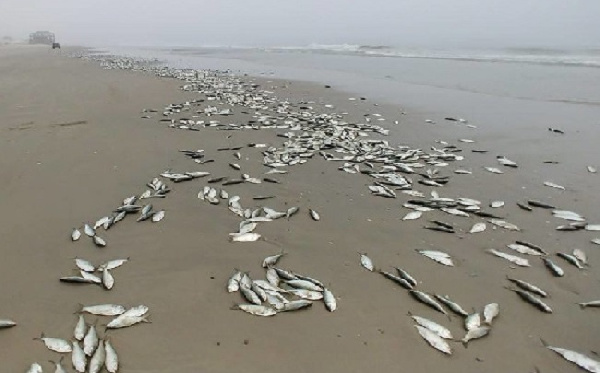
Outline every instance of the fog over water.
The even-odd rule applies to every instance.
[[[176,1],[142,0],[111,0],[97,1],[67,0],[0,0],[0,37],[7,35],[17,39],[27,38],[28,33],[39,30],[48,30],[56,33],[58,41],[66,44],[149,46],[291,46],[315,44],[331,44],[388,45],[410,47],[454,48],[529,47],[556,48],[600,48],[600,1],[590,0],[380,0],[369,1],[349,0],[312,0],[296,1],[274,0],[238,1],[230,0],[182,0]]]

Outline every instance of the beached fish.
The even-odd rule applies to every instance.
[[[107,245],[105,240],[100,237],[96,235],[92,237],[95,245],[99,247],[104,247]]]
[[[132,317],[140,317],[145,315],[149,310],[148,306],[144,305],[139,305],[137,306],[131,307],[131,308],[124,312],[121,316]]]
[[[485,306],[483,311],[484,319],[486,324],[491,325],[494,318],[498,316],[499,314],[499,305],[496,303],[490,303]]]
[[[588,224],[585,226],[585,230],[590,231],[600,231],[600,224]]]
[[[448,316],[448,315],[444,308],[429,295],[423,292],[416,290],[409,290],[409,292],[414,298],[423,303],[429,306],[439,312],[443,313],[443,314]]]
[[[281,253],[267,257],[263,260],[262,265],[263,268],[268,268],[277,264],[277,263],[286,253],[282,251]]]
[[[312,306],[312,301],[300,299],[300,300],[291,301],[288,303],[282,303],[276,307],[278,312],[283,312],[300,310],[308,308]]]
[[[479,223],[475,223],[470,230],[469,233],[477,233],[482,232],[486,230],[486,224],[482,222],[477,222]]]
[[[286,284],[295,288],[300,289],[305,289],[307,290],[320,292],[324,290],[321,286],[317,285],[313,282],[307,280],[301,279],[293,279],[295,280],[290,280],[286,281]]]
[[[299,211],[299,207],[290,207],[287,211],[285,216],[289,219],[290,217],[294,215]]]
[[[518,167],[517,163],[508,159],[504,156],[497,156],[497,161],[501,164],[505,166],[510,167],[516,168]]]
[[[119,315],[125,312],[125,307],[121,305],[111,304],[100,304],[98,305],[86,306],[82,306],[80,313],[88,313],[96,315],[107,316],[112,316]]]
[[[410,282],[405,279],[385,271],[381,270],[379,272],[385,277],[395,282],[401,286],[408,290],[412,290],[414,287]]]
[[[102,279],[101,279],[97,276],[91,273],[81,270],[80,273],[82,278],[96,284],[102,284]]]
[[[553,210],[552,213],[554,217],[562,218],[563,219],[572,221],[585,222],[585,218],[579,214],[575,212],[566,210]]]
[[[320,216],[318,212],[312,209],[309,209],[309,213],[312,219],[316,221],[318,221],[320,220]]]
[[[374,270],[374,266],[371,259],[365,254],[367,253],[359,253],[360,257],[360,261],[362,266],[366,269],[370,271],[372,271]]]
[[[74,228],[71,235],[72,241],[78,241],[81,236],[81,232],[76,228]]]
[[[258,316],[272,316],[276,315],[277,311],[270,307],[261,305],[249,304],[239,304],[232,307],[232,309],[237,310],[241,310],[250,314]]]
[[[303,299],[312,300],[320,300],[324,297],[321,291],[314,291],[303,289],[289,289],[288,293]]]
[[[489,249],[486,251],[496,256],[507,260],[519,266],[527,267],[531,266],[530,265],[527,259],[512,255],[504,253],[494,249]]]
[[[491,327],[487,326],[482,326],[475,328],[468,331],[461,341],[466,348],[468,346],[468,342],[474,339],[477,339],[482,338],[488,335],[491,330]]]
[[[483,168],[489,172],[497,174],[503,174],[503,171],[495,167],[485,167]]]
[[[33,363],[29,368],[26,373],[43,373],[43,370],[41,366],[37,363]]]
[[[91,237],[95,236],[95,231],[88,223],[84,224],[84,232],[87,236]]]
[[[160,210],[155,212],[152,214],[152,222],[157,222],[161,221],[164,217],[165,216],[165,212],[164,210]]]
[[[83,259],[77,258],[75,258],[75,264],[80,270],[88,272],[94,272],[96,269],[94,265],[93,265],[88,261]]]
[[[542,258],[542,261],[543,259],[545,265],[555,277],[563,277],[564,275],[564,270],[557,265],[550,259],[546,258]]]
[[[472,174],[472,172],[468,170],[461,169],[458,169],[454,170],[454,173],[459,174]]]
[[[538,295],[542,297],[546,297],[548,296],[547,292],[536,286],[527,282],[520,280],[511,278],[507,276],[507,280],[511,281],[512,282],[522,289]]]
[[[554,183],[549,181],[545,181],[547,182],[542,183],[546,186],[562,190],[565,190],[565,187]]]
[[[53,373],[68,373],[62,365],[62,362],[64,358],[64,356],[61,356],[60,360],[57,362],[50,360],[51,363],[55,365],[55,372]]]
[[[95,324],[91,325],[86,334],[83,341],[83,348],[84,354],[91,357],[97,347],[99,342],[96,329]]]
[[[332,292],[328,289],[324,287],[323,294],[323,298],[326,309],[330,312],[334,312],[337,308],[337,302],[335,297]]]
[[[489,219],[491,220],[487,220],[491,223],[502,228],[513,231],[520,231],[520,228],[515,225],[516,224],[509,223],[503,220],[499,219]]]
[[[403,217],[402,220],[414,220],[419,218],[422,216],[422,212],[420,211],[413,211],[411,212],[410,212]]]
[[[556,255],[561,258],[565,259],[568,262],[580,269],[582,269],[584,268],[580,262],[578,258],[573,255],[568,254],[560,252],[559,251]]]
[[[499,208],[504,206],[505,205],[504,201],[493,201],[490,203],[490,207],[495,208]]]
[[[135,325],[142,322],[149,323],[148,316],[146,315],[139,316],[135,315],[127,315],[123,314],[118,316],[109,322],[106,326],[107,329],[116,329],[128,327]]]
[[[115,350],[109,340],[105,340],[104,343],[105,351],[106,355],[105,366],[106,370],[110,373],[115,373],[117,372],[119,367],[119,363],[118,356]]]
[[[553,312],[551,308],[540,299],[536,297],[530,293],[522,290],[516,289],[508,289],[515,292],[524,300],[529,303],[533,305],[540,310],[546,313],[551,313]]]
[[[75,370],[80,373],[84,373],[86,369],[87,364],[87,360],[85,354],[78,341],[72,341],[72,364]]]
[[[415,250],[419,253],[437,262],[446,266],[454,266],[453,262],[449,254],[440,251],[428,250]]]
[[[12,320],[8,319],[0,319],[0,329],[10,328],[15,326],[18,324]]]
[[[259,240],[261,238],[261,234],[255,233],[249,232],[251,233],[230,233],[229,235],[230,241],[235,242],[251,242]]]
[[[586,265],[588,264],[587,257],[586,253],[582,250],[577,248],[573,250],[573,256],[579,260],[582,264]]]
[[[510,249],[518,252],[522,254],[532,255],[536,256],[540,256],[544,254],[527,246],[515,243],[516,244],[507,244],[506,246]]]
[[[555,352],[560,355],[566,360],[574,363],[585,370],[589,372],[596,373],[600,373],[600,361],[597,361],[583,354],[574,351],[556,347],[549,346],[546,342],[541,340],[545,347]]]
[[[415,278],[412,276],[405,270],[401,268],[397,267],[395,267],[400,277],[408,282],[412,287],[416,287],[417,286],[417,282]]]
[[[415,325],[419,333],[427,342],[431,346],[436,349],[446,354],[451,355],[452,351],[448,343],[436,333],[424,327],[419,325]]]
[[[41,340],[49,350],[54,351],[60,353],[68,353],[72,351],[72,348],[69,342],[63,339],[57,338],[45,337],[43,333],[40,338],[34,338],[34,340]]]
[[[419,325],[428,329],[436,334],[442,338],[447,339],[453,339],[452,333],[448,329],[443,326],[432,321],[426,318],[414,315],[409,312],[409,314],[414,321]]]
[[[474,312],[474,313],[467,315],[464,321],[464,326],[467,331],[475,329],[481,326],[481,318],[479,313],[478,312]]]
[[[549,204],[536,200],[528,200],[528,204],[534,207],[537,207],[547,209],[555,209],[555,206]]]
[[[94,283],[94,280],[90,279],[91,278],[86,278],[79,276],[67,276],[59,278],[60,283],[61,282],[77,284],[87,284]]]
[[[451,310],[455,313],[461,316],[465,317],[469,316],[468,312],[463,309],[458,303],[454,302],[446,295],[447,296],[443,296],[436,294],[435,293],[435,298],[445,305]]]
[[[114,284],[114,278],[108,269],[104,269],[102,272],[102,283],[104,287],[106,290],[110,290],[113,288]]]
[[[99,344],[89,362],[88,373],[99,373],[102,369],[105,363],[106,354],[103,342]]]
[[[129,261],[129,256],[128,258],[111,260],[105,263],[98,267],[98,271],[103,272],[105,269],[110,270],[117,268]]]
[[[239,290],[240,281],[242,277],[242,275],[241,271],[237,270],[233,274],[228,281],[227,287],[227,291],[230,293],[235,292]]]
[[[582,309],[586,307],[600,307],[600,300],[598,300],[594,301],[586,302],[582,303],[578,303]]]
[[[86,324],[83,315],[79,315],[78,321],[74,330],[74,331],[73,335],[75,339],[80,341],[85,337],[86,331]]]
[[[516,244],[525,246],[530,248],[542,254],[543,255],[549,255],[547,251],[546,251],[542,248],[541,247],[530,242],[525,241],[521,240],[515,240]]]

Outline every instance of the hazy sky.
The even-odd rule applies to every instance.
[[[378,44],[405,46],[451,47],[537,46],[553,47],[600,47],[600,0],[311,0],[107,0],[97,1],[77,0],[0,0],[0,37],[7,34],[20,39],[37,30],[55,31],[59,42],[93,45],[228,45],[273,46],[320,44]]]

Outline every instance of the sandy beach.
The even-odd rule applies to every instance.
[[[149,306],[151,323],[106,332],[119,354],[122,372],[229,372],[241,369],[248,372],[363,372],[367,371],[462,372],[575,372],[580,369],[545,348],[540,340],[600,359],[599,308],[580,309],[577,303],[600,299],[600,246],[590,243],[600,232],[589,231],[563,232],[554,228],[567,222],[553,217],[547,209],[522,210],[515,203],[535,199],[582,214],[590,224],[600,224],[598,174],[587,172],[586,166],[600,167],[598,125],[573,118],[573,127],[562,126],[564,135],[547,131],[553,124],[535,118],[535,102],[524,129],[504,129],[477,123],[477,129],[443,119],[457,113],[415,110],[369,100],[348,101],[351,94],[312,83],[244,77],[295,108],[307,105],[322,113],[343,113],[347,122],[362,122],[367,113],[387,119],[376,123],[391,130],[386,139],[393,146],[404,145],[429,151],[442,140],[461,148],[464,160],[439,169],[451,182],[439,188],[414,183],[414,188],[428,195],[434,188],[442,197],[479,199],[487,212],[490,201],[503,200],[507,206],[493,211],[521,228],[519,233],[491,227],[479,234],[466,233],[480,217],[457,218],[435,210],[414,221],[401,220],[410,210],[401,205],[413,197],[398,192],[396,200],[369,195],[370,177],[338,171],[339,162],[328,162],[317,154],[305,164],[289,167],[289,174],[272,175],[282,183],[241,184],[222,187],[246,204],[284,210],[294,205],[301,208],[296,216],[258,225],[264,240],[246,243],[229,243],[228,234],[236,231],[241,219],[227,210],[225,201],[216,207],[196,198],[207,178],[172,184],[167,198],[147,200],[167,214],[160,223],[137,222],[131,216],[102,234],[109,244],[99,250],[89,239],[71,243],[70,230],[109,214],[126,197],[146,191],[146,184],[165,170],[210,172],[212,177],[266,176],[261,149],[246,146],[252,142],[280,146],[286,139],[276,136],[290,129],[227,131],[203,128],[196,132],[169,128],[159,115],[167,105],[205,98],[198,93],[181,90],[182,81],[127,70],[106,70],[93,61],[68,57],[69,49],[54,53],[43,47],[0,46],[0,199],[3,212],[0,216],[0,318],[13,318],[19,326],[0,331],[1,371],[20,372],[36,360],[50,371],[47,361],[60,358],[34,338],[42,333],[70,340],[80,305],[107,303]],[[286,251],[279,266],[320,279],[337,297],[338,310],[330,314],[319,301],[311,309],[262,318],[229,309],[243,298],[224,289],[235,267],[264,279],[263,257]],[[414,300],[404,288],[361,267],[358,252],[366,252],[378,268],[392,271],[394,266],[405,268],[418,280],[418,290],[449,296],[470,312],[495,301],[501,309],[489,336],[469,343],[468,349],[451,340],[454,355],[448,357],[428,346],[417,332],[408,312],[446,325],[459,340],[465,333],[461,317],[447,317]],[[116,283],[111,292],[92,286],[61,284],[57,278],[73,274],[75,256],[99,263],[110,259],[131,258],[127,264],[113,271]],[[532,242],[546,249],[567,274],[561,278],[553,277],[538,257],[528,256],[531,268],[511,268],[511,263],[486,252],[489,248],[503,250],[517,239]],[[545,300],[555,312],[544,315],[508,289],[507,275],[536,284],[552,295]],[[580,270],[553,254],[560,252],[571,253],[576,247],[585,251],[590,266]],[[456,266],[447,268],[416,253],[416,249],[441,250],[451,255]],[[232,116],[204,118],[244,124],[253,119],[253,111],[234,107]],[[454,222],[456,235],[422,229],[429,219]],[[500,167],[495,157],[502,154],[520,164],[518,169],[502,168],[502,175],[486,172],[482,166]],[[178,151],[202,149],[213,163],[198,165]],[[219,148],[240,146],[241,161]],[[106,323],[109,319],[86,315],[87,323]],[[542,185],[545,180],[566,186],[564,191]],[[319,211],[322,220],[312,221],[308,208]],[[272,200],[251,201],[256,195],[276,195]],[[453,174],[456,168],[471,170],[471,175]],[[144,120],[142,109],[159,110]],[[488,108],[490,116],[500,115],[496,108]],[[471,149],[487,149],[488,154],[473,153]],[[227,166],[239,162],[241,172]],[[460,143],[458,139],[473,139],[475,143]]]

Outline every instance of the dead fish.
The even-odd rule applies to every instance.
[[[422,216],[422,212],[420,211],[411,211],[402,218],[402,220],[414,220],[419,218]]]
[[[74,259],[75,263],[75,264],[80,270],[88,272],[93,272],[96,270],[95,266],[90,263],[89,261],[75,257],[77,258]]]
[[[574,351],[556,347],[549,346],[546,342],[541,340],[545,347],[553,351],[562,356],[565,360],[569,361],[590,372],[595,373],[600,373],[600,362],[592,359],[585,355]]]
[[[595,238],[590,241],[595,244],[600,245],[600,238]]]
[[[17,323],[11,320],[7,319],[0,319],[0,329],[10,328],[16,326],[17,324]]]
[[[481,326],[481,317],[479,313],[477,312],[473,312],[475,313],[470,314],[465,318],[464,323],[465,329],[468,331],[475,329]]]
[[[100,304],[98,305],[86,306],[82,306],[80,313],[88,313],[96,315],[105,316],[112,316],[119,315],[125,312],[125,308],[121,305],[111,304]]]
[[[484,319],[486,324],[491,325],[494,318],[498,316],[499,314],[499,305],[496,303],[490,303],[485,306],[483,311]]]
[[[100,284],[102,283],[102,279],[101,279],[97,276],[93,274],[82,270],[80,273],[82,277],[83,278],[92,282],[96,284]]]
[[[272,316],[276,315],[277,311],[270,307],[261,305],[249,304],[239,304],[234,306],[230,309],[237,310],[241,310],[250,314],[258,316]]]
[[[329,289],[325,288],[324,287],[323,294],[323,298],[326,309],[330,312],[334,312],[337,308],[337,302],[334,295],[333,294]]]
[[[448,233],[455,233],[454,229],[450,229],[443,226],[424,226],[425,229],[433,230]]]
[[[396,276],[388,272],[382,270],[378,271],[385,277],[395,282],[401,286],[408,290],[412,290],[413,289],[413,285],[406,280],[398,276]]]
[[[571,264],[575,266],[580,269],[582,269],[584,268],[579,261],[574,255],[567,254],[559,252],[559,253],[555,254],[559,257],[562,258]]]
[[[446,266],[454,266],[453,262],[449,254],[440,251],[428,250],[415,250],[419,253],[437,262]]]
[[[374,266],[371,259],[365,254],[367,253],[359,253],[360,257],[360,262],[363,268],[368,269],[366,270],[372,271],[374,270]]]
[[[553,312],[551,308],[538,298],[533,295],[532,294],[522,290],[516,289],[512,289],[508,289],[511,290],[517,293],[522,299],[538,308],[540,310],[546,313],[551,313]]]
[[[529,242],[521,240],[517,240],[516,243],[517,244],[525,246],[530,248],[544,255],[548,255],[548,252],[543,249],[539,246]]]
[[[587,166],[587,168],[588,172],[592,173],[596,173],[597,172],[597,168],[592,166]]]
[[[114,278],[108,269],[104,269],[102,272],[102,283],[103,287],[107,290],[111,290],[113,288],[114,284]]]
[[[588,264],[587,257],[586,253],[582,250],[577,248],[573,250],[573,256],[579,260],[579,261],[585,265],[587,265]]]
[[[585,230],[590,231],[600,231],[600,224],[588,224],[585,226]]]
[[[287,219],[288,219],[299,211],[299,207],[292,207],[287,210],[286,215]]]
[[[505,205],[504,201],[493,201],[490,203],[490,207],[495,208],[499,208],[504,206]]]
[[[264,200],[274,198],[276,197],[272,195],[268,196],[256,196],[252,197],[254,201],[255,200]]]
[[[511,281],[512,282],[522,289],[538,295],[542,297],[546,297],[548,296],[547,292],[544,291],[540,288],[534,285],[524,281],[512,278],[511,278],[507,276],[507,280]]]
[[[60,360],[57,362],[50,360],[49,362],[55,365],[55,372],[53,373],[68,373],[62,365],[62,362],[64,358],[64,356],[61,356]]]
[[[87,284],[94,283],[94,280],[90,279],[91,278],[86,278],[79,276],[65,276],[67,277],[63,277],[59,278],[60,283],[61,282],[77,284]]]
[[[504,156],[497,156],[497,161],[501,164],[505,166],[510,167],[516,168],[518,167],[517,163],[508,159]]]
[[[320,300],[324,297],[321,291],[314,291],[303,289],[292,289],[287,291],[291,294],[302,299],[310,300],[314,301],[316,300]]]
[[[99,247],[104,247],[107,245],[105,240],[100,237],[96,235],[92,237],[95,245]]]
[[[543,255],[543,254],[527,246],[514,243],[516,244],[511,244],[505,245],[509,248],[522,254],[532,255],[539,256]]]
[[[514,224],[506,222],[506,221],[499,219],[489,219],[491,220],[487,220],[491,223],[502,228],[513,231],[520,231],[520,228]]]
[[[438,350],[446,354],[451,355],[452,351],[448,343],[442,338],[434,332],[424,327],[419,325],[415,325],[418,331],[422,338],[426,340],[429,345]]]
[[[93,355],[90,360],[88,369],[88,373],[99,373],[102,369],[105,363],[106,353],[105,354],[104,344],[100,343],[96,349]]]
[[[148,306],[143,305],[139,305],[137,306],[131,307],[131,308],[124,312],[121,316],[134,317],[140,317],[145,315],[149,310]]]
[[[92,237],[96,236],[95,235],[95,231],[90,225],[86,223],[84,226],[84,232],[87,236]]]
[[[118,371],[119,363],[118,356],[115,350],[109,340],[105,340],[104,343],[105,351],[106,355],[105,366],[106,370],[110,373],[115,373]]]
[[[396,270],[401,278],[407,281],[412,287],[416,287],[417,286],[417,282],[415,278],[408,273],[407,271],[402,269],[403,268],[395,267]]]
[[[268,268],[273,266],[277,264],[277,263],[286,253],[282,251],[281,253],[267,257],[263,260],[262,265],[263,268]]]
[[[301,300],[290,301],[289,303],[282,303],[277,306],[277,311],[280,312],[294,311],[308,308],[312,306],[312,301],[306,300],[301,299]]]
[[[262,237],[261,235],[257,233],[250,232],[248,233],[230,233],[229,235],[230,241],[235,242],[253,242],[258,240]]]
[[[564,275],[564,270],[557,265],[551,260],[547,258],[542,258],[542,261],[543,259],[545,265],[555,277],[563,277]]]
[[[582,309],[586,307],[600,307],[600,300],[598,300],[594,301],[586,302],[582,303],[578,303]]]
[[[83,349],[84,353],[88,356],[92,356],[98,345],[99,341],[95,325],[91,325],[86,334],[83,341]]]
[[[454,173],[459,174],[472,174],[472,172],[468,170],[461,169],[458,169],[454,170]]]
[[[72,241],[78,241],[81,236],[81,232],[76,228],[74,228],[71,235]]]
[[[554,183],[552,182],[547,181],[543,183],[546,186],[562,190],[565,190],[565,187]]]
[[[455,313],[461,316],[466,317],[469,315],[468,312],[463,309],[459,304],[452,301],[450,299],[447,295],[443,296],[435,294],[434,297],[449,308],[451,310]]]
[[[300,279],[294,279],[292,280],[287,280],[286,283],[288,285],[298,289],[303,289],[307,290],[320,292],[323,291],[323,287],[320,286],[311,281]]]
[[[129,258],[121,259],[117,259],[111,260],[105,263],[98,267],[98,271],[102,272],[106,269],[111,270],[119,267],[128,262],[130,258],[128,257]]]
[[[225,180],[225,177],[217,177],[209,179],[208,178],[207,183],[217,183],[222,181]],[[239,181],[242,182],[244,181]]]
[[[419,325],[428,329],[436,334],[440,337],[446,339],[453,339],[452,333],[448,329],[443,326],[423,317],[412,315],[409,311],[409,316]]]
[[[503,171],[495,167],[484,167],[484,169],[491,173],[498,174],[503,174]]]
[[[265,177],[262,179],[266,182],[278,184],[282,183],[278,180],[273,178],[268,177]]]
[[[520,202],[516,202],[517,206],[522,209],[526,211],[531,211],[533,210],[532,207],[529,206],[525,204]]]
[[[496,256],[507,260],[519,266],[527,267],[531,266],[530,265],[527,259],[512,255],[501,252],[494,249],[489,249],[486,251]]]
[[[85,337],[86,331],[86,324],[83,315],[79,315],[78,321],[74,330],[73,334],[75,339],[80,341]]]
[[[482,326],[468,331],[465,336],[461,341],[465,347],[465,348],[468,347],[468,342],[472,340],[482,338],[486,336],[490,333],[491,329],[491,327],[487,326]]]
[[[116,329],[128,327],[138,324],[143,322],[148,323],[150,322],[147,315],[140,316],[134,315],[127,315],[123,314],[110,321],[106,326],[107,329]]]
[[[314,221],[318,221],[320,220],[320,216],[318,212],[312,209],[309,209],[309,213],[311,217]]]
[[[244,180],[242,179],[232,179],[225,181],[222,185],[224,186],[228,185],[232,185],[244,183]],[[210,180],[209,181],[210,183]]]
[[[87,362],[85,354],[78,341],[72,341],[72,354],[71,358],[72,360],[72,364],[75,370],[79,373],[85,373],[86,369]]]
[[[475,223],[470,230],[469,233],[477,233],[482,232],[486,230],[486,224],[482,222],[477,222],[479,223]]]
[[[229,163],[229,166],[235,170],[241,170],[241,166],[239,164],[235,163]]]
[[[43,373],[43,370],[41,366],[37,363],[32,363],[30,367],[26,373]]]
[[[555,209],[555,206],[549,204],[536,200],[528,200],[528,204],[534,207],[537,207],[547,209]]]
[[[430,296],[427,294],[423,292],[416,290],[409,290],[409,292],[414,298],[423,303],[429,306],[435,310],[442,313],[447,316],[449,316],[443,307]]]
[[[164,210],[160,210],[155,212],[152,214],[152,222],[157,222],[161,221],[164,217],[165,216],[165,212]]]
[[[268,268],[265,275],[267,279],[268,283],[269,283],[274,286],[279,286],[280,280],[279,275],[278,277],[277,272],[276,270],[272,268]]]

